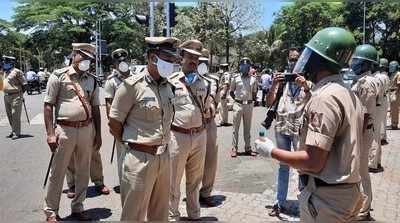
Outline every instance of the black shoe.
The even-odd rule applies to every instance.
[[[385,145],[389,144],[387,140],[385,139],[381,139],[381,145]]]
[[[218,206],[218,202],[216,201],[211,197],[204,197],[200,196],[199,199],[200,205],[208,207],[214,207]]]
[[[269,216],[274,217],[279,217],[281,212],[282,212],[282,210],[279,206],[278,204],[275,204],[272,208],[271,212],[268,213]]]
[[[11,138],[15,135],[14,134],[12,131],[10,134],[5,137],[7,138]]]
[[[369,168],[369,172],[372,173],[379,173],[384,171],[384,168],[380,165],[382,164],[378,164],[377,168]]]
[[[83,212],[77,212],[75,213],[71,213],[70,217],[74,219],[74,220],[81,221],[91,221],[93,220],[90,216]]]

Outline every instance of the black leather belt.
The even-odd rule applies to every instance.
[[[246,100],[248,101],[244,100],[246,101],[238,100],[235,99],[235,103],[236,102],[243,105],[248,104],[254,103],[253,102],[253,100]]]
[[[342,183],[334,184],[330,184],[318,178],[315,178],[314,176],[314,181],[316,186],[319,187],[330,187],[337,186],[348,185],[352,185],[349,183]],[[307,185],[310,177],[309,175],[299,175],[301,182],[305,183],[303,184],[306,185]]]

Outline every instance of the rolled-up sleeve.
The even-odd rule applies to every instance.
[[[130,111],[133,106],[137,101],[136,98],[136,94],[135,87],[128,84],[124,82],[117,90],[114,97],[110,111],[109,117],[114,119],[122,123],[124,123]]]
[[[60,82],[57,76],[52,74],[49,78],[47,84],[46,91],[44,99],[44,102],[47,103],[54,105],[56,104],[59,90],[60,86]]]
[[[93,95],[92,102],[92,106],[99,106],[100,104],[99,88],[98,85],[95,89],[95,91]]]
[[[111,97],[111,99],[115,96],[115,92],[116,88],[114,87],[112,79],[110,79],[106,81],[104,88],[104,96],[106,99],[110,99]]]

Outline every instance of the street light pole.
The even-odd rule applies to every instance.
[[[170,20],[170,6],[169,1],[166,1],[165,4],[166,21],[166,36],[169,37],[171,36],[170,25],[171,27]]]
[[[150,37],[153,37],[154,35],[154,1],[156,0],[149,0],[150,12]]]
[[[366,36],[366,1],[364,0],[363,3],[363,44],[365,44]]]

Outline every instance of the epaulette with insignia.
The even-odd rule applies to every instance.
[[[139,81],[145,77],[145,73],[139,73],[139,74],[131,76],[124,80],[127,84],[132,86],[136,84]]]
[[[69,69],[69,67],[65,67],[60,69],[54,70],[52,74],[58,77],[59,77],[63,74],[67,72]]]
[[[170,80],[177,78],[180,78],[181,74],[183,74],[183,72],[177,72],[173,73],[170,77],[167,78]]]

